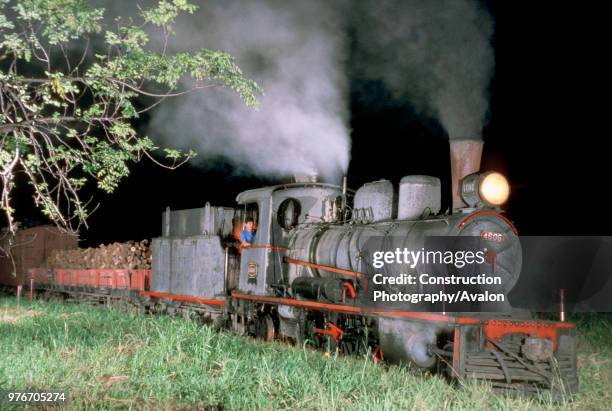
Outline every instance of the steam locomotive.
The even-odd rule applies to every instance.
[[[508,292],[517,280],[521,267],[521,249],[516,229],[499,209],[509,195],[509,185],[501,173],[479,173],[482,144],[469,140],[453,140],[451,144],[451,167],[453,186],[453,211],[441,214],[441,185],[439,179],[429,176],[409,176],[402,178],[396,194],[392,183],[385,180],[369,183],[350,194],[345,183],[339,186],[307,180],[251,190],[238,194],[236,208],[206,206],[202,208],[185,210],[166,210],[162,217],[162,235],[152,240],[153,254],[151,281],[126,282],[123,290],[57,281],[57,272],[39,281],[38,288],[66,295],[100,295],[104,299],[126,302],[147,311],[173,313],[196,313],[220,327],[226,327],[241,335],[254,335],[269,341],[277,339],[355,354],[372,356],[374,361],[409,363],[419,368],[442,373],[452,379],[489,381],[496,390],[532,393],[549,390],[555,395],[572,394],[577,391],[575,325],[565,322],[533,320],[521,313],[457,313],[404,310],[367,306],[368,285],[366,245],[373,240],[390,251],[398,248],[421,249],[428,237],[480,237],[494,253],[495,274],[503,279],[503,292]],[[255,219],[258,231],[251,247],[236,247],[236,239],[246,219]]]

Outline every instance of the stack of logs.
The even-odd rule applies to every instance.
[[[94,268],[105,269],[151,269],[151,252],[148,239],[138,242],[134,241],[130,241],[126,243],[114,243],[93,248],[85,248],[61,250],[53,250],[47,260],[48,266],[52,268],[79,269],[90,269]]]

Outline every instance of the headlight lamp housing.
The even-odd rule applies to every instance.
[[[492,171],[490,172],[470,174],[463,179],[461,185],[461,195],[464,202],[470,207],[476,207],[482,205],[497,207],[505,203],[508,199],[510,192],[510,188],[507,178],[500,173]]]

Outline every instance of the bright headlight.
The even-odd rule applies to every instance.
[[[481,181],[479,190],[483,200],[492,205],[500,205],[506,202],[509,196],[510,189],[508,181],[502,174],[496,172],[492,172],[485,175]]]
[[[489,172],[487,173],[477,173],[466,176],[462,181],[461,190],[461,194],[463,199],[468,206],[473,207],[479,204],[483,204],[491,206],[498,206],[506,202],[509,196],[510,188],[507,179],[501,174],[497,172]]]

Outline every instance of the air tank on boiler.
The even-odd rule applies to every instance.
[[[398,220],[412,220],[424,218],[438,214],[441,206],[441,184],[439,179],[435,177],[423,175],[410,175],[402,178],[400,182],[399,189]]]

